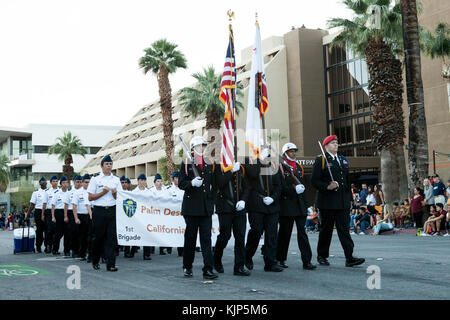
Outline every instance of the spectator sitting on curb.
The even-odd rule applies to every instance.
[[[440,235],[440,231],[443,224],[445,229],[445,219],[447,215],[447,212],[443,210],[443,205],[440,203],[437,204],[430,207],[430,214],[432,214],[426,222],[425,221],[424,228],[424,232],[421,234],[424,236],[429,236],[429,227],[431,227],[433,236],[438,235]]]
[[[393,208],[388,204],[387,203],[384,207],[384,218],[379,220],[376,225],[373,229],[373,231],[372,235],[377,236],[375,235],[379,235],[382,231],[388,231],[393,230],[394,227],[391,221],[394,221]]]
[[[403,203],[400,210],[401,214],[400,216],[401,228],[405,228],[405,220],[410,219],[410,204],[408,199],[404,199]]]
[[[371,218],[369,213],[365,207],[360,207],[359,210],[359,214],[355,219],[355,231],[357,234],[357,228],[359,224],[361,232],[360,230],[359,236],[360,235],[365,235],[365,233],[366,229],[370,227],[370,218]]]

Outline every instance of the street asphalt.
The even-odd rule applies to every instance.
[[[417,237],[411,234],[382,235],[377,237],[354,235],[355,248],[354,256],[366,258],[366,263],[360,266],[351,268],[345,267],[345,258],[336,233],[333,236],[329,259],[331,266],[319,266],[313,271],[303,270],[294,232],[291,241],[287,263],[289,268],[280,273],[264,272],[263,267],[263,260],[259,249],[254,259],[255,267],[250,277],[233,276],[233,248],[226,248],[223,260],[225,271],[216,281],[204,281],[202,277],[202,254],[197,252],[193,270],[194,278],[184,278],[182,271],[182,258],[178,257],[176,248],[171,255],[160,256],[158,248],[150,261],[143,261],[141,249],[133,259],[125,259],[122,251],[116,262],[119,272],[106,272],[106,266],[102,263],[100,271],[95,271],[90,264],[74,259],[55,258],[51,255],[33,253],[13,254],[13,231],[0,231],[0,300],[17,299],[23,300],[44,299],[58,300],[87,299],[164,300],[168,299],[183,300],[206,300],[213,299],[250,300],[345,299],[371,300],[376,299],[392,299],[407,300],[412,299],[437,300],[450,298],[450,237]],[[74,265],[80,268],[80,289],[69,289],[67,285],[68,278],[73,276],[68,268]],[[316,256],[318,234],[308,234],[313,252],[313,263],[317,265]],[[372,281],[376,275],[369,271],[379,266],[380,282]],[[381,285],[379,289],[372,287],[377,283]],[[36,273],[29,275],[19,275],[22,273]]]

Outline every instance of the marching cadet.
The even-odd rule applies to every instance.
[[[44,252],[48,254],[47,249],[49,245],[47,237],[46,236],[44,240],[44,234],[46,233],[45,214],[46,207],[47,201],[47,188],[46,190],[47,182],[43,176],[39,181],[40,186],[39,190],[33,192],[30,202],[30,207],[25,218],[28,219],[28,213],[35,211],[34,216],[36,227],[36,252],[41,253],[41,248],[43,241],[45,247]]]
[[[107,155],[101,159],[101,171],[99,175],[92,178],[87,189],[88,195],[88,200],[93,202],[94,206],[93,213],[94,239],[93,244],[92,263],[95,270],[100,270],[99,260],[104,249],[107,266],[107,271],[114,272],[118,270],[115,264],[116,257],[115,254],[115,247],[117,239],[116,228],[116,206],[117,190],[120,186],[119,178],[111,173],[113,162],[110,156]]]
[[[336,226],[337,233],[345,254],[347,268],[365,263],[365,259],[353,257],[353,252],[354,244],[350,236],[349,219],[349,212],[352,199],[351,188],[348,177],[349,168],[349,164],[346,158],[337,154],[338,148],[338,139],[336,135],[331,135],[324,139],[322,145],[326,150],[323,155],[319,155],[316,159],[313,168],[311,180],[312,186],[318,190],[317,205],[320,211],[321,219],[321,226],[318,243],[317,251],[318,255],[317,259],[320,265],[328,266],[329,249],[332,237],[334,224]]]
[[[210,280],[218,278],[218,275],[213,272],[213,258],[211,248],[211,240],[212,216],[214,209],[214,195],[215,191],[214,182],[214,163],[208,164],[204,157],[204,150],[207,144],[201,136],[194,136],[190,142],[190,150],[194,163],[187,159],[181,162],[180,172],[179,187],[185,191],[181,211],[186,223],[186,228],[184,236],[183,261],[184,277],[193,277],[192,266],[195,256],[195,248],[198,231],[200,234],[200,241],[204,264],[203,271],[203,278]]]
[[[225,173],[222,167],[221,170],[215,170],[215,177],[217,186],[216,211],[218,215],[220,232],[215,245],[214,256],[214,267],[218,273],[224,273],[222,262],[223,251],[231,237],[231,230],[235,238],[234,251],[234,275],[241,276],[249,276],[250,272],[244,268],[245,260],[245,236],[247,217],[245,207],[248,201],[249,191],[244,175],[244,169],[239,162],[235,162],[232,168]]]
[[[46,229],[45,238],[47,244],[44,253],[52,253],[52,247],[55,230],[55,225],[52,220],[52,215],[51,211],[54,195],[60,191],[58,187],[58,179],[56,175],[55,175],[50,178],[51,189],[50,187],[47,191],[47,195],[45,203],[46,204],[45,215],[45,221]]]
[[[60,181],[61,190],[55,193],[52,202],[51,207],[52,221],[55,226],[55,231],[53,241],[53,246],[52,251],[53,255],[59,255],[59,248],[61,239],[64,235],[65,224],[64,219],[64,210],[65,204],[64,202],[67,196],[69,184],[68,180],[65,176],[61,176]],[[67,253],[71,249],[68,247],[64,247],[64,253]],[[63,243],[66,245],[66,242]]]
[[[135,246],[124,246],[124,257],[127,258],[133,258],[139,247]],[[130,179],[124,176],[123,175],[120,179],[121,187],[123,191],[132,191],[131,188],[131,183]]]
[[[285,164],[280,163],[280,167],[282,186],[280,201],[280,208],[279,227],[277,245],[277,259],[281,267],[286,268],[288,267],[285,262],[287,259],[288,250],[294,222],[296,223],[297,231],[297,240],[300,251],[303,264],[303,269],[309,270],[313,270],[317,267],[311,264],[312,253],[305,227],[308,205],[304,195],[305,188],[303,180],[303,169],[296,161],[296,153],[298,149],[294,143],[286,143],[282,149],[282,154]],[[297,183],[291,175],[292,173],[300,183]]]
[[[64,201],[64,220],[65,224],[64,233],[64,247],[65,249],[64,256],[70,256],[70,249],[72,252],[72,258],[77,258],[78,256],[79,243],[78,242],[78,224],[76,224],[75,219],[73,212],[73,207],[72,202],[74,194],[78,192],[81,187],[82,179],[80,175],[76,175],[73,177],[74,187],[68,190],[66,197]]]
[[[166,197],[170,194],[168,194],[165,186],[163,185],[162,180],[162,176],[158,173],[157,172],[154,178],[154,186],[151,187],[150,190],[155,197]],[[167,249],[167,253],[171,254],[172,252],[172,248],[168,247],[161,247],[159,248],[160,252],[160,255],[166,255],[166,254],[163,249]],[[154,247],[152,247],[153,249],[154,251]]]
[[[180,172],[175,170],[172,174],[171,178],[172,184],[166,188],[166,189],[171,197],[179,201],[181,200],[182,201],[184,195],[184,191],[179,188],[179,180]],[[183,247],[177,247],[178,256],[180,257],[183,256]]]
[[[130,180],[124,176],[122,176],[121,178],[120,176],[120,181],[122,190],[127,191],[131,191],[131,185],[128,181]]]
[[[82,178],[82,188],[79,188],[73,195],[72,200],[73,210],[73,214],[75,222],[78,227],[78,241],[76,242],[77,248],[75,249],[82,261],[86,261],[86,255],[88,247],[88,234],[90,222],[92,219],[92,212],[90,204],[88,200],[88,195],[87,190],[90,180],[89,174],[85,174]]]
[[[140,174],[137,178],[138,184],[136,188],[132,191],[133,193],[150,194],[150,192],[148,188],[147,187],[147,178],[145,174]],[[143,259],[146,260],[152,260],[151,255],[151,247],[149,246],[144,246],[143,253]],[[134,251],[132,247],[131,253],[129,255],[130,259],[134,256],[135,250]]]
[[[247,207],[250,226],[251,228],[248,233],[246,247],[246,260],[245,264],[248,269],[252,270],[254,265],[252,259],[257,249],[261,237],[264,231],[264,248],[263,252],[265,265],[263,269],[267,272],[279,272],[284,271],[282,267],[278,266],[276,259],[277,237],[277,231],[280,208],[279,199],[281,192],[281,183],[279,169],[270,161],[266,164],[261,163],[260,159],[263,161],[270,160],[269,149],[263,149],[259,158],[253,163],[246,166],[246,177],[251,190],[249,197],[249,202]]]

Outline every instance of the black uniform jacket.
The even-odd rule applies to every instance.
[[[241,165],[241,168],[238,172],[234,173],[230,170],[225,173],[220,167],[215,170],[215,178],[217,189],[217,195],[215,203],[216,205],[216,214],[229,213],[235,213],[237,200],[236,193],[236,185],[237,187],[236,175],[238,175],[239,196],[239,200],[245,201],[247,207],[248,206],[249,190],[248,184],[246,180],[243,176],[245,176],[245,170],[243,165]],[[246,208],[245,209],[239,212],[245,212]]]
[[[282,192],[281,190],[280,207],[281,207],[280,216],[307,216],[307,211],[308,205],[303,193],[297,195],[295,186],[296,184],[294,180],[291,176],[287,168],[282,167],[283,171],[281,172]],[[297,163],[296,166],[295,176],[304,186],[304,182],[302,176],[302,169]]]
[[[268,214],[278,214],[280,210],[279,200],[281,193],[281,183],[280,170],[272,164],[271,166],[272,174],[268,175],[269,195],[267,195],[267,175],[262,175],[261,168],[262,165],[259,160],[254,164],[245,164],[245,177],[250,188],[248,205],[246,206],[249,212],[256,212]],[[263,198],[267,196],[273,198],[274,202],[268,206],[263,202]]]
[[[340,166],[336,160],[333,161],[332,156],[327,152],[325,153],[334,179],[339,185],[338,191],[327,190],[327,187],[332,180],[328,170],[326,161],[324,161],[324,165],[322,170],[323,155],[319,155],[315,161],[311,178],[311,185],[318,190],[316,205],[319,209],[337,210],[350,209],[350,205],[352,200],[351,189],[348,178],[349,164],[345,157],[338,155],[340,163]]]
[[[195,165],[203,181],[202,187],[193,187],[191,182],[195,177],[190,160],[187,166],[187,175],[186,172],[186,162],[182,161],[180,169],[179,186],[180,189],[185,191],[183,198],[181,213],[185,216],[211,216],[214,212],[215,190],[215,178],[213,172],[213,167],[215,167],[208,159],[204,159],[203,168],[202,170],[199,165],[195,164]]]

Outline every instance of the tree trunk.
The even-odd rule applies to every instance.
[[[163,65],[161,65],[157,77],[159,89],[160,101],[160,106],[162,115],[163,125],[163,131],[165,146],[165,150],[167,161],[167,173],[169,178],[174,170],[173,154],[174,150],[174,143],[172,138],[173,132],[172,105],[171,88],[169,80],[167,68]]]
[[[4,183],[1,183],[0,186],[0,192],[4,192],[3,193],[7,190],[8,184]]]
[[[402,106],[402,95],[403,91],[401,62],[394,56],[390,49],[381,38],[376,39],[372,38],[367,47],[365,52],[369,73],[369,94],[370,104],[373,109],[373,139],[376,146],[381,155],[381,182],[384,192],[386,203],[392,204],[393,200],[399,200],[405,197],[407,193],[407,186],[406,167],[403,148],[404,144],[405,130],[404,120]]]
[[[73,160],[72,155],[67,155],[64,161],[64,164],[62,168],[63,172],[63,176],[64,176],[68,179],[69,183],[73,179],[74,169],[71,165],[72,162],[73,164]]]
[[[410,193],[412,196],[414,187],[422,187],[423,179],[428,176],[428,168],[429,164],[428,153],[428,144],[426,118],[424,106],[424,97],[421,73],[421,63],[419,37],[417,13],[417,5],[415,0],[401,0],[402,14],[402,20],[405,60],[405,66],[407,95],[409,114],[408,158],[409,162],[409,183]]]

